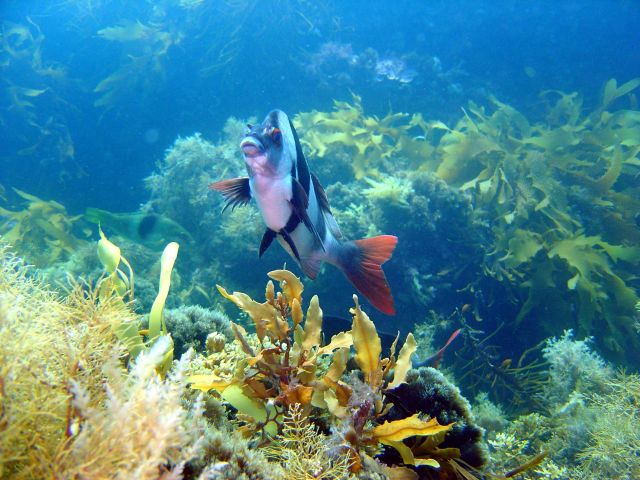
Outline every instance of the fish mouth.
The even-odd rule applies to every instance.
[[[265,150],[260,140],[252,136],[247,136],[241,141],[240,147],[243,153],[247,157],[254,157],[263,154]]]

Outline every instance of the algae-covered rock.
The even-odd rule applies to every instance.
[[[165,310],[165,321],[174,341],[174,350],[176,358],[180,358],[180,356],[190,348],[194,348],[197,352],[206,352],[207,338],[210,333],[215,332],[221,333],[228,342],[233,339],[229,318],[222,311],[213,310],[198,306],[185,306],[183,305],[177,308]]]
[[[460,451],[460,459],[475,468],[480,468],[487,462],[488,456],[487,448],[483,440],[484,430],[475,424],[469,403],[461,394],[458,388],[445,378],[443,374],[431,367],[423,367],[409,372],[405,383],[387,392],[387,396],[393,406],[384,416],[384,420],[390,421],[417,413],[437,419],[440,424],[447,425],[453,423],[453,427],[449,431],[437,448],[454,448]],[[437,473],[428,468],[418,468],[420,478],[439,478]],[[387,463],[393,462],[393,455],[391,451],[386,451],[383,457]]]

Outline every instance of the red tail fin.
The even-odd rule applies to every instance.
[[[343,271],[351,282],[368,300],[372,305],[387,315],[394,315],[395,311],[393,299],[391,292],[381,265],[390,259],[397,243],[397,237],[389,235],[382,235],[353,242],[357,251],[357,258],[350,259],[342,265]]]

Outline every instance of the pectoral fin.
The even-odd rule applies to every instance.
[[[261,257],[268,248],[276,236],[276,232],[268,228],[264,232],[260,246],[259,253],[259,257]]]
[[[312,233],[323,250],[325,250],[322,240],[308,214],[308,207],[309,201],[308,196],[304,188],[297,179],[293,178],[292,181],[292,196],[291,203],[293,211],[302,221],[309,230]]]
[[[218,191],[223,195],[226,200],[225,206],[222,211],[224,212],[227,208],[231,207],[232,211],[237,205],[243,205],[249,202],[251,198],[250,186],[248,177],[241,177],[238,178],[223,180],[210,184],[209,189]]]

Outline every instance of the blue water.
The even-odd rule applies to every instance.
[[[640,75],[640,8],[636,1],[399,1],[395,2],[195,1],[36,1],[3,0],[0,5],[2,29],[0,119],[0,183],[61,201],[72,211],[82,211],[88,205],[117,210],[133,210],[145,199],[140,180],[149,174],[175,137],[198,131],[215,138],[228,116],[260,118],[274,106],[290,112],[331,109],[332,99],[349,100],[352,91],[362,96],[367,113],[382,114],[392,111],[422,112],[426,118],[455,119],[470,99],[481,103],[490,94],[516,107],[535,113],[539,107],[538,92],[547,89],[582,92],[587,103],[596,99],[604,82],[613,77],[623,81]],[[114,42],[97,33],[103,29],[136,21],[159,36],[136,41]],[[94,106],[102,95],[93,91],[104,78],[137,62],[111,104]],[[410,82],[378,76],[369,62],[372,58],[402,60]],[[47,91],[27,99],[33,106],[18,108],[11,93],[13,86]]]

